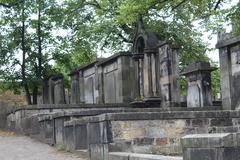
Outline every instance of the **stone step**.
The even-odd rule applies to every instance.
[[[183,160],[183,158],[181,157],[166,156],[160,155],[142,154],[132,153],[124,152],[109,152],[109,159],[107,160]]]
[[[79,158],[82,158],[88,160],[86,159],[91,159],[89,158],[89,154],[88,150],[73,150],[75,151],[70,151],[73,153],[79,156]]]

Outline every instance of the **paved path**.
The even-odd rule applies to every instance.
[[[27,137],[21,136],[16,135],[12,133],[0,131],[0,160],[84,160],[75,155],[69,153],[61,152],[57,151],[54,147],[50,147],[49,145],[43,144]]]

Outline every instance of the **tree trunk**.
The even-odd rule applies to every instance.
[[[32,104],[31,97],[28,84],[27,85],[26,74],[26,55],[25,38],[25,30],[26,32],[25,27],[25,4],[24,2],[26,1],[23,1],[22,16],[22,24],[21,37],[22,53],[22,63],[21,68],[22,80],[22,84],[24,88],[26,93],[26,97],[28,104]]]

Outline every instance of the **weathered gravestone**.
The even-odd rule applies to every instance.
[[[43,80],[42,85],[42,94],[43,104],[49,104],[50,103],[49,100],[49,78],[47,78]]]
[[[59,75],[56,75],[52,77],[52,81],[54,82],[54,104],[66,104],[65,95],[64,83],[63,76],[62,74],[57,74]]]
[[[220,65],[221,75],[221,82],[222,100],[223,108],[226,110],[235,109],[240,107],[240,97],[239,99],[240,93],[240,37],[235,37],[230,33],[220,33],[218,36],[218,42],[216,46],[219,50]]]
[[[71,91],[70,104],[79,104],[80,102],[80,89],[79,76],[80,76],[79,72],[79,68],[77,68],[73,70],[69,75],[71,78]]]
[[[215,68],[211,68],[210,65],[210,63],[202,61],[192,62],[186,69],[184,74],[187,78],[187,107],[197,107],[212,106],[211,84],[211,72],[216,69]]]
[[[97,60],[84,66],[80,67],[79,72],[79,83],[80,89],[80,101],[85,103],[88,104],[97,104],[98,102],[97,98],[99,97],[98,87],[97,84],[98,81],[97,76],[97,63],[103,60],[104,59],[97,59]]]
[[[121,52],[119,53],[114,55],[102,61],[97,64],[98,70],[97,78],[98,80],[96,85],[97,85],[99,95],[98,98],[98,103],[125,103],[133,101],[134,87],[134,74],[132,74],[134,70],[134,68],[133,63],[131,58],[132,54],[128,52]]]

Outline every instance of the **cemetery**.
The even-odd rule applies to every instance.
[[[155,34],[145,29],[142,22],[138,20],[132,52],[119,52],[108,58],[97,59],[89,64],[75,68],[69,74],[71,81],[70,98],[65,94],[63,75],[59,74],[50,76],[42,81],[42,104],[25,106],[8,111],[6,123],[8,128],[19,133],[27,135],[35,139],[53,146],[62,146],[65,150],[82,155],[91,160],[239,160],[240,154],[240,113],[239,109],[240,83],[240,38],[232,36],[231,33],[222,33],[218,35],[218,42],[215,47],[219,49],[221,80],[221,101],[215,101],[212,96],[211,85],[211,72],[215,70],[208,62],[200,61],[192,62],[181,74],[179,70],[179,55],[182,48],[172,42],[160,41]],[[185,99],[180,96],[179,80],[181,76],[185,76],[187,80],[187,95]]]

